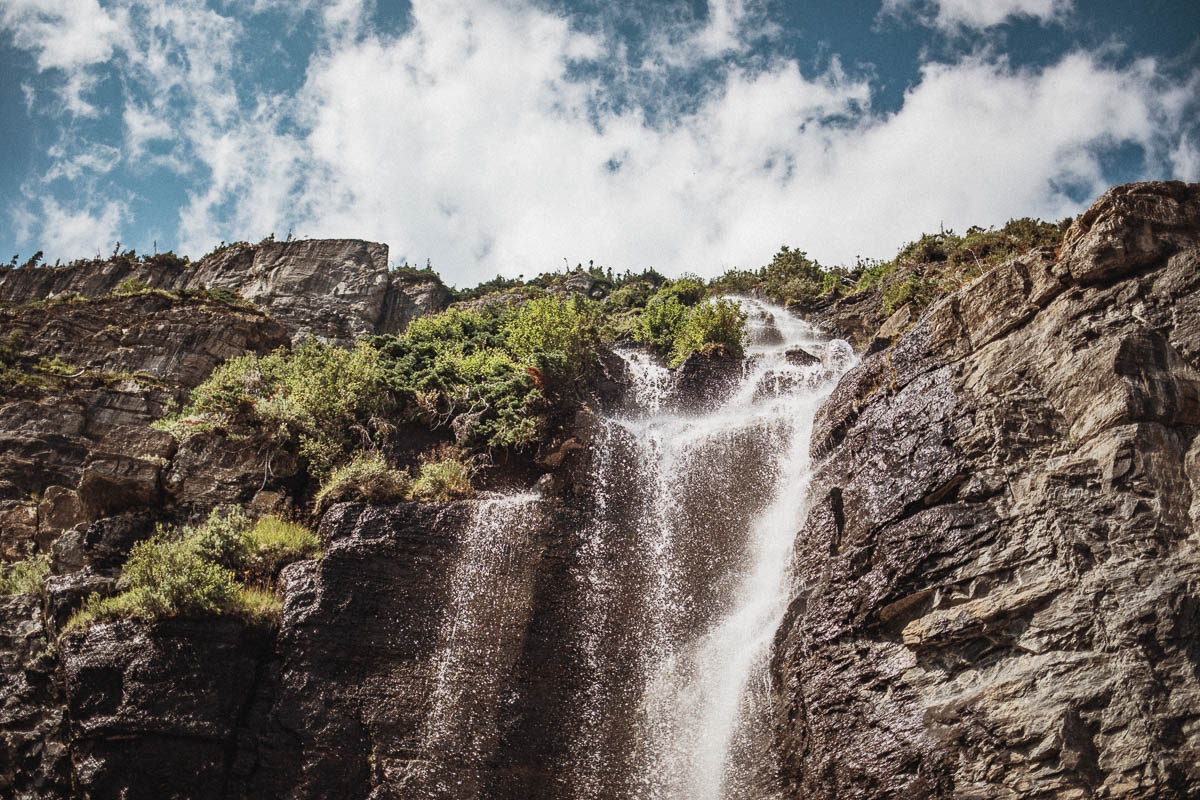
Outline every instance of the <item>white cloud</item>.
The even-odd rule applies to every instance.
[[[1073,10],[1073,0],[883,0],[881,15],[903,18],[912,17],[924,24],[953,33],[968,29],[982,30],[1002,24],[1013,18],[1029,18],[1044,24],[1062,22]]]
[[[675,22],[635,70],[605,32],[581,32],[563,17],[518,0],[482,0],[468,5],[415,1],[409,27],[395,37],[370,32],[363,0],[341,0],[322,9],[319,47],[296,94],[238,93],[238,52],[247,45],[242,25],[198,0],[123,0],[131,26],[118,51],[126,95],[121,113],[125,162],[158,158],[189,181],[188,201],[179,213],[179,251],[201,254],[219,239],[256,239],[267,233],[359,237],[389,242],[394,259],[431,260],[451,281],[467,285],[501,272],[530,274],[589,259],[620,269],[646,267],[706,274],[763,264],[784,241],[828,263],[851,262],[857,254],[886,257],[922,231],[992,224],[1026,213],[1054,219],[1080,210],[1071,196],[1099,194],[1106,182],[1098,153],[1125,143],[1145,148],[1149,175],[1167,169],[1193,178],[1200,159],[1186,132],[1194,115],[1200,78],[1172,83],[1151,59],[1116,65],[1113,53],[1073,53],[1046,67],[1017,69],[991,51],[926,65],[894,113],[872,109],[870,80],[845,72],[836,58],[820,73],[781,59],[738,68],[736,54],[768,28],[755,1],[726,0],[713,6],[703,23]],[[648,87],[664,87],[680,65],[707,60],[706,88],[683,113],[654,117],[638,104],[610,102],[613,91],[644,97]],[[61,246],[114,238],[124,206],[86,209],[46,207],[74,233],[53,238]],[[49,175],[83,179],[114,155],[82,142],[57,154]],[[996,4],[1032,15],[1062,13],[1063,2]],[[572,71],[581,60],[598,62],[617,87]],[[967,7],[945,1],[937,10]]]
[[[1014,70],[1003,58],[984,54],[926,67],[896,114],[872,113],[867,83],[845,76],[836,62],[824,75],[804,75],[793,62],[778,62],[763,71],[726,70],[721,87],[692,113],[659,128],[648,125],[637,110],[589,116],[589,102],[604,88],[566,79],[567,55],[583,47],[564,20],[529,8],[487,3],[454,11],[417,4],[413,29],[394,41],[369,38],[345,45],[312,66],[300,99],[311,127],[306,138],[287,142],[310,174],[290,191],[279,189],[239,200],[239,219],[294,218],[307,235],[360,236],[388,241],[396,257],[428,258],[461,284],[497,273],[529,273],[591,258],[620,268],[647,266],[712,274],[730,266],[757,266],[785,240],[830,263],[852,261],[856,254],[887,256],[923,230],[995,223],[1029,213],[1054,219],[1079,210],[1062,186],[1097,195],[1105,186],[1097,150],[1130,141],[1157,153],[1174,144],[1161,135],[1178,127],[1179,102],[1148,60],[1113,68],[1097,56],[1077,52],[1042,70]],[[196,232],[212,229],[219,221],[199,215],[188,226]],[[271,174],[292,181],[299,173],[276,167]]]
[[[49,182],[59,178],[74,181],[86,175],[95,175],[108,173],[116,167],[121,159],[120,149],[100,143],[85,144],[77,149],[61,143],[49,148],[49,155],[55,160],[50,169],[43,177],[43,181]]]
[[[124,40],[122,14],[105,11],[96,0],[6,0],[0,7],[0,28],[10,30],[17,47],[38,53],[38,69],[43,70],[57,68],[68,71],[108,60],[114,48]]]
[[[40,208],[36,214],[27,208],[19,208],[13,217],[18,229],[18,244],[29,244],[45,251],[47,259],[91,257],[97,253],[107,254],[119,238],[118,232],[125,213],[124,205],[115,199],[96,205],[83,205],[67,207],[50,197],[43,196],[37,204]],[[31,219],[40,218],[40,234],[34,240]]]

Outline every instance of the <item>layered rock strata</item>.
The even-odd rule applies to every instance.
[[[153,288],[176,291],[220,288],[232,290],[270,313],[286,325],[294,341],[313,335],[325,340],[346,343],[362,335],[401,332],[413,318],[445,309],[451,294],[435,277],[424,278],[418,271],[390,272],[387,245],[357,240],[298,240],[289,242],[266,241],[257,245],[234,244],[185,266],[168,266],[121,259],[86,261],[67,266],[32,269],[0,269],[0,302],[21,303],[64,295],[103,296],[127,280],[140,281]]]
[[[1073,225],[1059,253],[1043,249],[1006,263],[934,305],[893,347],[872,355],[844,379],[818,418],[812,446],[823,460],[813,486],[823,487],[797,540],[795,595],[775,643],[776,745],[786,764],[775,785],[785,796],[801,798],[992,797],[1200,797],[1200,375],[1200,185],[1134,184],[1112,189]]]

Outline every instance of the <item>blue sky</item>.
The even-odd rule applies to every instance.
[[[1112,183],[1149,178],[1200,180],[1200,2],[1176,0],[1125,3],[1084,0],[903,0],[784,2],[777,0],[475,0],[469,3],[384,0],[0,0],[0,255],[45,251],[50,262],[132,248],[202,254],[220,242],[285,235],[358,237],[388,242],[394,263],[427,261],[458,285],[593,260],[614,267],[711,274],[765,263],[782,242],[801,248],[828,265],[888,255],[923,231],[995,224],[1026,214],[1051,219],[1077,213]]]

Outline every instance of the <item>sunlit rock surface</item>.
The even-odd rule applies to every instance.
[[[818,418],[812,446],[824,460],[812,484],[822,492],[798,538],[795,595],[775,645],[776,744],[786,763],[775,785],[787,797],[1191,797],[1200,789],[1200,414],[1200,185],[1141,184],[1114,188],[1074,224],[1058,257],[1046,250],[1009,262],[934,305],[894,347],[873,355],[846,377]]]

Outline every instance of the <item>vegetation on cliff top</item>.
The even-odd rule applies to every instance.
[[[1035,246],[1058,244],[1066,225],[1019,218],[994,231],[971,227],[963,237],[948,231],[920,237],[887,262],[861,262],[853,268],[825,268],[802,251],[783,246],[769,263],[756,270],[731,270],[709,282],[692,275],[669,281],[654,270],[618,275],[594,265],[563,273],[544,273],[530,280],[497,278],[456,294],[461,302],[440,313],[415,320],[403,334],[367,337],[348,349],[311,340],[291,350],[232,358],[192,393],[186,405],[159,424],[179,436],[220,426],[263,437],[272,449],[296,453],[320,488],[320,505],[341,498],[442,498],[461,494],[456,488],[420,489],[432,483],[387,463],[388,439],[400,422],[451,432],[462,454],[446,461],[445,471],[469,477],[474,456],[501,450],[528,450],[546,439],[554,413],[581,399],[580,388],[596,370],[600,348],[622,341],[636,341],[658,352],[671,366],[679,366],[691,353],[720,351],[740,356],[745,315],[725,294],[757,294],[788,305],[814,304],[856,293],[877,291],[880,314],[889,315],[907,303],[918,309],[1007,258]],[[418,277],[436,276],[436,272],[403,267]],[[141,284],[118,287],[119,291],[148,291]]]

